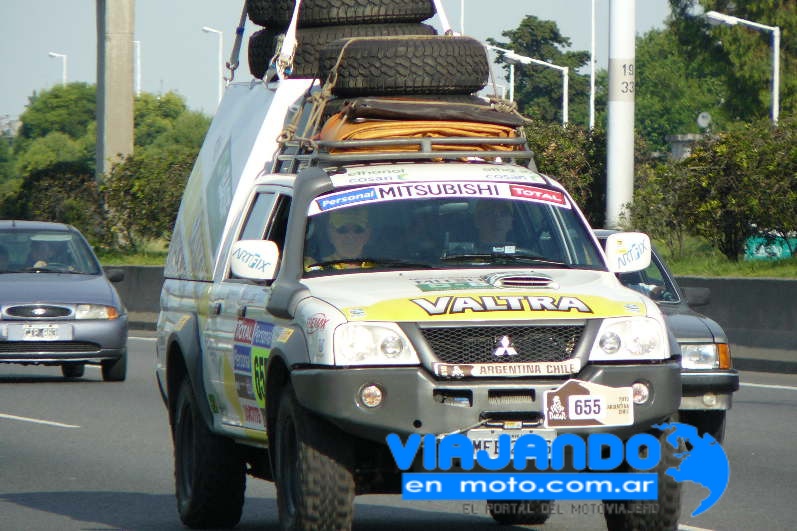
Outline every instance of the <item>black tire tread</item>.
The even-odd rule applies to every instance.
[[[103,360],[101,363],[101,370],[103,381],[116,382],[125,381],[127,372],[127,354],[125,351],[121,357],[115,360]]]
[[[383,23],[420,22],[432,17],[435,13],[433,0],[303,0],[299,15],[298,27],[328,26],[354,24],[379,24]],[[274,30],[283,30],[287,28],[293,14],[295,4],[294,0],[246,0],[248,17],[253,23]]]
[[[439,36],[365,37],[334,41],[322,49],[319,58],[320,79],[326,81],[344,47],[343,56],[337,69],[337,80],[332,91],[336,96],[349,97],[368,95],[459,94],[470,94],[481,90],[488,81],[489,69],[485,48],[477,40],[467,37]]]
[[[427,24],[403,23],[401,24],[373,24],[351,25],[320,27],[298,29],[296,34],[298,46],[296,50],[291,78],[314,78],[318,73],[318,62],[321,49],[328,44],[338,39],[363,36],[430,35],[436,35],[436,30]],[[249,40],[248,57],[250,71],[254,77],[261,79],[265,75],[271,59],[275,55],[279,37],[284,33],[277,31],[266,29],[253,33]]]
[[[175,423],[173,430],[174,442],[175,476],[178,510],[182,523],[191,528],[209,528],[232,527],[239,522],[243,509],[245,486],[245,464],[232,441],[214,434],[209,430],[200,414],[189,382],[185,379],[178,394]],[[189,415],[193,427],[195,446],[194,462],[191,470],[192,490],[190,498],[182,491],[180,478],[181,470],[180,452],[185,451],[181,446],[179,430],[185,415]]]
[[[290,521],[285,509],[287,492],[285,482],[281,475],[293,467],[280,462],[284,449],[277,447],[277,490],[281,524],[283,528],[313,531],[350,529],[353,521],[353,508],[355,485],[350,463],[352,462],[351,445],[345,444],[347,438],[335,428],[303,409],[296,399],[291,386],[285,386],[280,401],[277,423],[277,429],[290,423],[295,427],[297,451],[295,466],[299,468],[298,477],[293,479],[298,483],[297,499],[293,501],[296,508],[295,521]],[[284,443],[282,436],[277,435],[278,445]]]

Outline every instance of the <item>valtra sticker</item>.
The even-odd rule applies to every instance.
[[[633,414],[632,389],[628,387],[617,388],[571,379],[555,389],[544,393],[544,427],[549,428],[564,428],[606,426],[627,426],[633,424]]]

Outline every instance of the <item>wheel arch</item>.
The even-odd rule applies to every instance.
[[[202,351],[196,315],[190,315],[180,328],[173,331],[167,341],[166,369],[167,401],[170,425],[174,424],[176,399],[182,381],[187,378],[197,403],[203,420],[211,431],[213,427],[211,410],[206,399],[203,375]]]

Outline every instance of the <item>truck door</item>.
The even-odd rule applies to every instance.
[[[228,426],[265,432],[265,407],[263,382],[257,379],[259,367],[263,366],[270,350],[274,322],[266,319],[265,306],[272,288],[262,283],[235,277],[231,273],[226,259],[219,282],[215,282],[209,298],[209,329],[213,331],[207,342],[216,346],[210,351],[216,353],[209,365],[215,368],[210,375],[211,386],[217,401],[222,423]],[[283,217],[287,220],[290,197],[280,191],[280,187],[262,187],[257,189],[248,204],[247,214],[240,226],[235,240],[280,237],[280,231],[276,228]],[[285,227],[278,245],[282,249]]]

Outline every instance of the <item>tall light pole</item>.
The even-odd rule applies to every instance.
[[[209,33],[215,33],[218,37],[218,102],[220,103],[223,95],[224,87],[224,70],[223,47],[223,32],[217,29],[203,25],[202,31]]]
[[[591,0],[591,31],[590,64],[590,83],[589,106],[589,126],[590,130],[594,129],[595,121],[595,57],[596,23],[595,0]]]
[[[62,85],[66,86],[67,82],[67,55],[65,54],[53,52],[52,51],[47,54],[53,58],[60,58],[62,61]]]
[[[503,58],[510,66],[510,101],[514,101],[514,66],[518,64],[528,65],[534,64],[551,68],[561,71],[563,76],[562,115],[562,123],[567,125],[569,112],[569,67],[556,65],[548,62],[520,55],[511,50],[505,49],[490,45],[485,45],[486,47],[504,53]]]
[[[134,50],[134,92],[135,96],[140,96],[141,92],[141,41],[137,40],[133,40]]]
[[[777,126],[779,115],[779,95],[780,73],[780,28],[777,26],[770,26],[714,11],[707,11],[705,15],[709,23],[713,25],[723,24],[732,25],[742,24],[763,31],[768,31],[772,33],[773,61],[772,88],[772,101],[771,118],[773,123]]]

